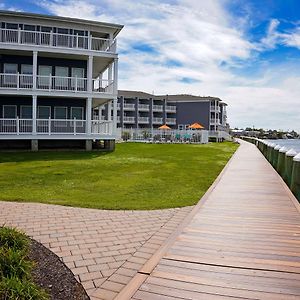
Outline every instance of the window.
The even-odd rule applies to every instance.
[[[83,114],[84,114],[83,107],[71,107],[71,118],[73,119],[75,118],[79,120],[83,120],[84,119]]]
[[[64,77],[68,77],[68,67],[62,67],[56,66],[55,69],[55,76]]]
[[[32,75],[33,73],[33,67],[32,65],[22,64],[21,67],[21,74]]]
[[[3,105],[3,118],[11,119],[15,119],[17,116],[17,106],[15,105]]]
[[[18,70],[18,66],[17,64],[13,64],[5,63],[4,66],[4,74],[5,72],[4,79],[4,84],[6,85],[13,86],[17,86],[17,75],[16,77]]]
[[[57,119],[67,119],[67,107],[54,107],[54,118]]]
[[[18,66],[17,64],[13,64],[5,63],[4,66],[4,73],[7,74],[17,74],[18,70]]]
[[[72,79],[72,86],[74,89],[77,85],[77,89],[84,90],[85,90],[85,83],[84,74],[85,72],[84,68],[72,68],[71,70],[71,74],[73,78]]]
[[[32,107],[30,106],[21,106],[20,113],[20,118],[23,119],[31,119],[32,117]]]
[[[185,127],[186,130],[189,129],[190,124],[186,124]]]
[[[51,116],[51,107],[49,106],[38,106],[38,119],[49,119]]]
[[[22,64],[21,67],[21,72],[22,76],[20,78],[20,83],[22,87],[32,87],[33,83],[33,79],[32,77],[33,71],[33,67],[32,65]]]
[[[36,26],[34,25],[28,25],[24,24],[24,30],[27,31],[36,31]]]
[[[52,27],[50,27],[42,26],[41,28],[41,32],[51,32],[52,31]]]
[[[68,71],[69,71],[68,67],[60,67],[56,66],[55,69],[55,84],[56,88],[63,89],[65,89],[68,85]]]
[[[17,30],[18,28],[18,24],[14,23],[6,23],[6,29],[13,29]]]
[[[84,78],[84,68],[72,68],[72,77],[83,78]]]
[[[38,82],[38,87],[43,88],[49,88],[50,81],[49,76],[53,75],[52,74],[52,67],[50,66],[40,65],[38,68],[38,75],[39,73]]]
[[[178,129],[181,130],[182,130],[186,127],[184,125],[180,124],[179,126],[178,124]]]

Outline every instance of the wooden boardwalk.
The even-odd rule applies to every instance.
[[[183,227],[165,248],[161,249],[149,264],[145,266],[119,295],[118,299],[160,300],[169,299],[263,299],[278,300],[300,299],[300,211],[298,202],[288,189],[282,180],[254,145],[242,141],[241,145],[215,184],[196,207],[190,218]]]

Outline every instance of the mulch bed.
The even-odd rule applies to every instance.
[[[50,300],[90,300],[90,299],[83,287],[75,278],[73,274],[67,266],[60,260],[58,256],[41,244],[34,240],[31,240],[31,245],[30,250],[29,259],[35,262],[35,266],[32,272],[33,279],[36,283],[38,285],[47,291],[50,296]]]

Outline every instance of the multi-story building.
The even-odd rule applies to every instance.
[[[30,146],[34,150],[45,147],[58,146],[68,147],[85,146],[89,151],[98,139],[105,148],[113,149],[116,131],[117,101],[118,57],[116,50],[116,37],[123,26],[119,25],[76,19],[53,16],[4,11],[0,11],[0,147],[17,146]],[[104,104],[111,110],[114,120],[109,113],[106,119],[93,119],[93,109]]]
[[[210,131],[227,130],[227,115],[226,108],[227,104],[220,99],[215,97],[204,97],[189,95],[152,95],[144,92],[119,90],[118,96],[117,115],[117,119],[118,127],[123,128],[157,128],[166,123],[170,128],[177,129],[186,129],[190,125],[196,122],[201,123],[205,129]],[[103,106],[99,108],[100,114],[100,119],[106,119],[108,114],[108,106]],[[96,115],[99,112],[95,111]]]

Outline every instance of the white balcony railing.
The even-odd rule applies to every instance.
[[[211,113],[212,112],[220,112],[220,107],[218,106],[210,106]]]
[[[135,117],[130,117],[124,116],[123,118],[123,122],[126,123],[135,123]]]
[[[36,89],[38,90],[79,92],[88,92],[87,78],[70,77],[48,76],[37,75],[36,80]],[[33,75],[19,74],[20,73],[12,74],[8,74],[2,73],[0,76],[0,89],[22,89],[33,90]],[[97,93],[106,93],[113,94],[114,82],[111,80],[107,80],[93,79],[92,86],[92,92]]]
[[[149,117],[139,117],[138,120],[139,123],[149,123]]]
[[[176,119],[174,118],[166,118],[166,123],[169,124],[176,124]]]
[[[166,108],[166,111],[171,112],[176,112],[176,106],[169,106],[167,104]]]
[[[70,119],[35,119],[35,125],[36,135],[82,135],[87,134],[87,124],[86,120]],[[34,128],[34,119],[21,119],[17,118],[15,119],[0,119],[0,135],[16,135],[33,134]],[[111,135],[112,131],[113,125],[111,121],[107,121],[91,120],[91,134]]]
[[[138,104],[138,109],[141,110],[148,111],[149,109],[149,105],[147,104]]]
[[[153,111],[163,111],[163,106],[161,105],[153,105]]]
[[[220,124],[220,120],[217,118],[211,118],[210,120],[210,124],[215,125],[216,125]]]
[[[125,103],[124,104],[124,109],[127,110],[134,110],[135,108],[135,104]]]
[[[93,86],[92,88],[93,92],[106,93],[112,94],[113,93],[114,85],[114,81],[112,80],[107,80],[93,79]]]
[[[163,118],[156,118],[156,117],[152,119],[152,123],[155,124],[162,124],[163,122]]]
[[[45,47],[64,48],[68,48],[86,50],[109,52],[116,53],[116,40],[111,41],[110,39],[98,38],[90,36],[73,35],[69,34],[64,34],[49,32],[29,31],[18,29],[0,29],[0,43],[9,44],[25,45],[34,46]]]
[[[69,77],[51,76],[47,76],[37,75],[37,89],[39,90],[60,91],[73,91],[77,92],[82,91],[87,91],[87,78]]]

